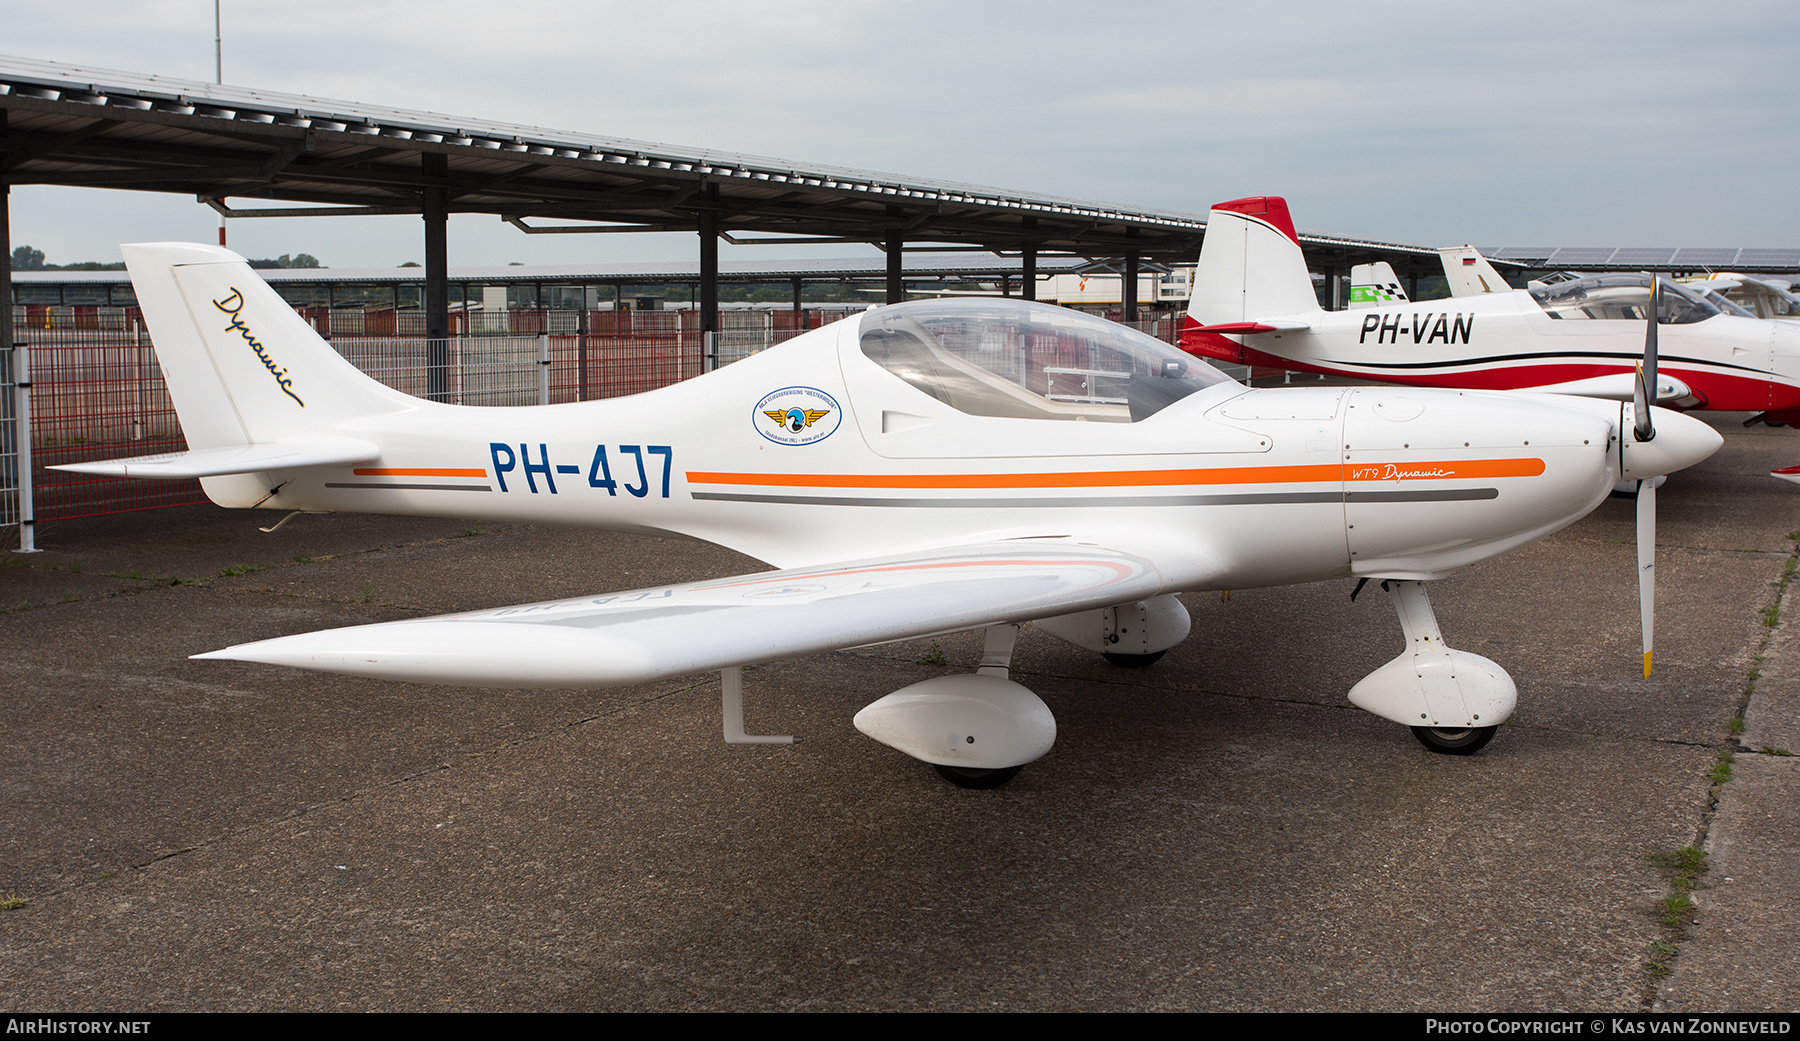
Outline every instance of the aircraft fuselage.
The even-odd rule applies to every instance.
[[[1633,372],[1643,353],[1644,322],[1626,319],[1553,319],[1523,290],[1490,295],[1385,305],[1364,311],[1318,312],[1305,316],[1309,329],[1233,336],[1187,330],[1182,347],[1203,356],[1236,362],[1422,386],[1463,387],[1497,390],[1528,389]],[[1698,323],[1660,326],[1660,373],[1682,380],[1695,394],[1680,407],[1771,412],[1800,407],[1800,326],[1720,314]]]
[[[207,493],[224,506],[446,516],[575,525],[706,539],[787,568],[939,546],[1011,539],[1097,535],[1175,548],[1221,587],[1242,588],[1356,575],[1431,577],[1537,539],[1587,513],[1619,477],[1608,439],[1618,411],[1511,400],[1478,392],[1389,388],[1252,390],[1227,382],[1208,387],[1139,422],[1055,422],[965,414],[908,386],[857,350],[857,322],[848,321],[677,386],[628,398],[536,408],[463,408],[410,399],[405,409],[341,424],[332,433],[381,445],[380,458],[364,464],[305,468],[274,476],[251,474],[206,478]],[[1182,589],[1184,566],[1169,566],[1168,587]]]

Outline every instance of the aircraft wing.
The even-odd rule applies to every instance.
[[[49,468],[74,472],[119,477],[178,479],[260,472],[323,465],[343,465],[372,461],[379,456],[379,448],[371,443],[351,438],[327,436],[299,436],[270,442],[147,456],[56,465]]]
[[[1201,582],[1223,569],[1188,563],[1177,576],[1135,553],[1060,538],[1004,541],[542,603],[315,632],[225,648],[193,657],[260,662],[369,677],[471,686],[524,687],[593,687],[619,685],[1006,622],[1019,622],[1125,603]]]

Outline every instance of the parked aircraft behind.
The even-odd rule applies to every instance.
[[[1404,303],[1409,302],[1409,296],[1389,263],[1384,260],[1368,264],[1354,265],[1352,269],[1350,294],[1347,307],[1351,310],[1363,310],[1387,304]]]
[[[1441,264],[1450,294],[1454,297],[1511,291],[1512,287],[1475,248],[1466,245],[1439,249]],[[1411,299],[1387,261],[1353,265],[1349,310],[1363,310],[1384,304],[1405,304]]]
[[[1743,308],[1753,316],[1763,319],[1800,320],[1800,297],[1794,294],[1790,283],[1785,280],[1770,278],[1756,278],[1731,272],[1716,272],[1701,278],[1683,279],[1682,282],[1697,290],[1710,290],[1719,294],[1732,303]]]
[[[1485,745],[1514,709],[1516,689],[1500,665],[1443,645],[1423,583],[1543,537],[1587,514],[1619,479],[1645,480],[1707,457],[1722,443],[1711,427],[1666,410],[1585,399],[1400,388],[1250,390],[1148,336],[1071,310],[1013,300],[928,300],[877,308],[682,384],[632,397],[540,407],[471,408],[420,400],[382,386],[339,358],[237,255],[209,245],[158,244],[123,247],[191,451],[173,456],[79,464],[68,469],[128,476],[199,476],[213,501],[227,507],[430,515],[568,524],[707,539],[772,563],[772,572],[276,638],[198,655],[416,682],[515,687],[619,685],[722,669],[727,740],[742,741],[742,665],[974,627],[986,630],[985,656],[975,674],[931,679],[881,698],[856,715],[858,728],[968,787],[993,787],[1050,749],[1056,725],[1045,703],[1007,675],[1018,626],[1026,621],[1123,666],[1147,666],[1188,635],[1190,621],[1175,593],[1351,578],[1378,580],[1392,593],[1407,647],[1348,692],[1351,702],[1406,727],[1433,751],[1467,754]]]
[[[1424,386],[1540,391],[1625,400],[1632,395],[1645,320],[1652,310],[1649,274],[1611,274],[1569,278],[1529,290],[1509,290],[1334,313],[1319,308],[1285,201],[1272,196],[1224,202],[1213,208],[1195,279],[1195,289],[1181,346],[1195,355],[1240,363]],[[1686,286],[1663,281],[1657,304],[1662,350],[1656,398],[1682,409],[1750,411],[1775,424],[1800,424],[1800,324],[1761,321],[1726,313]]]

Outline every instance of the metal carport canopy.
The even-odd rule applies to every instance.
[[[616,138],[20,58],[0,57],[1,178],[13,185],[50,184],[185,193],[223,205],[227,199],[263,199],[325,204],[345,214],[421,213],[440,191],[447,213],[492,213],[526,227],[544,219],[608,222],[621,231],[697,231],[707,216],[721,235],[785,233],[866,242],[946,243],[1001,252],[1028,250],[1189,262],[1196,257],[1206,222],[1201,216]],[[1365,259],[1437,263],[1430,248],[1302,232],[1303,245],[1328,256],[1333,267]],[[275,214],[235,205],[241,216]]]

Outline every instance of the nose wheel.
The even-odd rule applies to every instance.
[[[1154,652],[1138,654],[1103,651],[1102,656],[1106,661],[1115,666],[1129,668],[1145,668],[1153,665],[1164,656],[1167,650],[1159,650]]]
[[[1417,739],[1427,748],[1434,752],[1452,755],[1472,755],[1490,742],[1498,728],[1494,726],[1484,727],[1447,728],[1416,726],[1410,728]]]
[[[983,769],[934,764],[937,771],[944,779],[961,788],[975,790],[990,790],[1000,787],[1019,774],[1023,765],[1003,768]]]

